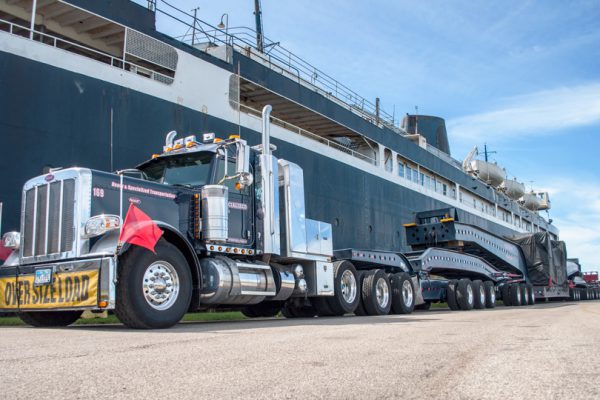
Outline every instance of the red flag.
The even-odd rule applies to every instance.
[[[4,244],[3,240],[0,240],[0,261],[4,261],[9,257],[13,250],[5,247]]]
[[[132,203],[131,203],[123,224],[119,238],[119,243],[128,243],[137,245],[146,248],[155,253],[155,246],[164,232],[157,226],[151,218]]]

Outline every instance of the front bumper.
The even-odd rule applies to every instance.
[[[116,261],[114,257],[101,257],[98,258],[57,262],[35,265],[4,267],[0,267],[0,312],[56,310],[100,310],[113,309],[115,302],[115,287]],[[34,286],[35,270],[52,268],[52,280],[50,284]]]

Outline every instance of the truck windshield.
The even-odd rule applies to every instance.
[[[174,185],[197,186],[202,186],[208,184],[211,178],[210,174],[212,162],[214,158],[214,153],[195,153],[191,154],[185,154],[177,156],[162,158],[156,162],[144,167],[143,170],[149,179],[161,183]]]

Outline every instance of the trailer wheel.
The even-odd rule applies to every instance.
[[[503,304],[506,306],[512,306],[511,299],[510,289],[511,285],[506,283],[501,286],[501,292]]]
[[[26,312],[18,313],[19,318],[26,324],[35,327],[64,327],[72,324],[80,318],[82,311],[56,311],[52,312]]]
[[[343,315],[347,313],[353,313],[359,304],[361,295],[359,283],[358,274],[354,266],[348,261],[342,261],[334,263],[334,296],[325,298],[330,310],[337,315]]]
[[[521,306],[522,304],[522,295],[521,286],[518,284],[510,284],[509,287],[509,292],[510,302],[512,306]]]
[[[192,292],[192,276],[186,260],[182,253],[172,244],[161,238],[155,248],[156,254],[142,247],[134,246],[121,257],[120,264],[120,273],[116,291],[117,297],[115,313],[121,322],[130,328],[141,329],[169,328],[179,322],[186,312],[190,304]]]
[[[530,305],[534,305],[536,301],[535,298],[535,293],[533,285],[529,284],[527,286],[529,295],[528,300],[528,304]]]
[[[415,307],[415,291],[411,277],[408,273],[403,272],[390,275],[392,292],[391,307],[394,314],[408,314],[412,313]],[[430,303],[426,303],[430,305]]]
[[[457,300],[457,292],[456,294],[458,282],[457,280],[450,280],[447,287],[446,294],[446,299],[448,306],[452,311],[456,311],[460,309]]]
[[[528,285],[524,284],[522,284],[520,285],[521,295],[521,305],[524,306],[529,305],[529,290]]]
[[[385,315],[389,313],[392,305],[392,292],[389,280],[386,273],[382,270],[376,270],[374,273],[365,275],[362,286],[362,297],[364,307],[368,315]]]
[[[249,318],[272,317],[276,316],[281,311],[282,307],[282,303],[277,301],[273,301],[271,302],[262,302],[257,304],[244,307],[241,311],[243,315]]]
[[[362,297],[362,286],[364,278],[367,275],[373,273],[373,271],[359,271],[358,274],[358,281],[360,290],[359,291],[359,301],[354,313],[357,316],[365,316],[368,314],[367,313],[364,307],[364,303]]]
[[[475,296],[471,280],[467,278],[464,278],[459,280],[457,288],[457,302],[460,309],[465,311],[473,309],[474,305],[474,301]]]
[[[482,280],[474,280],[472,283],[474,295],[474,309],[484,309],[486,304],[486,295],[484,286]]]
[[[483,284],[485,292],[485,307],[488,308],[495,308],[496,304],[496,295],[495,286],[493,282],[491,281],[484,281]]]

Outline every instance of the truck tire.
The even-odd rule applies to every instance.
[[[374,273],[365,275],[362,285],[362,298],[364,307],[368,315],[384,315],[389,314],[392,303],[392,292],[390,282],[386,273],[382,270],[376,270]]]
[[[522,284],[520,285],[521,295],[521,305],[524,306],[529,305],[529,292],[528,285],[524,284]]]
[[[530,305],[535,305],[535,294],[533,285],[529,284],[527,285],[529,294],[528,303]]]
[[[184,256],[174,245],[161,238],[155,247],[156,254],[142,247],[133,246],[120,258],[119,277],[116,289],[116,302],[115,313],[120,321],[128,327],[136,329],[158,329],[171,327],[179,322],[189,308],[192,294],[192,278],[190,269]]]
[[[340,316],[344,313],[338,313],[331,309],[326,297],[314,297],[310,299],[313,306],[316,311],[316,315],[320,317],[325,317]]]
[[[46,312],[26,312],[18,313],[19,318],[26,324],[35,327],[64,327],[72,324],[80,318],[82,311],[50,311]]]
[[[501,290],[502,299],[504,306],[512,306],[511,301],[510,288],[510,284],[506,283],[502,285],[500,290]]]
[[[359,293],[359,301],[357,307],[353,313],[357,316],[365,316],[368,314],[367,313],[364,307],[364,303],[362,299],[362,286],[364,278],[367,275],[373,273],[373,271],[359,271],[358,273],[359,285],[360,290]]]
[[[483,284],[485,291],[485,307],[488,308],[495,308],[496,304],[496,295],[495,286],[493,282],[491,281],[485,281]]]
[[[472,282],[474,297],[474,304],[473,309],[484,309],[486,306],[486,295],[485,288],[481,280],[475,280]]]
[[[457,302],[461,310],[467,311],[473,309],[475,296],[471,280],[467,278],[464,278],[459,280],[457,287]]]
[[[412,313],[415,307],[415,289],[411,278],[409,274],[405,272],[392,274],[390,275],[391,293],[391,309],[394,314],[408,314]],[[430,303],[427,303],[430,307]]]
[[[282,307],[281,311],[282,315],[286,318],[313,318],[317,315],[317,311],[314,306],[302,305],[304,306],[298,306],[291,304],[287,304]]]
[[[339,261],[334,264],[334,296],[325,298],[330,310],[337,315],[343,315],[347,313],[353,313],[359,304],[361,293],[358,274],[353,264],[348,261]]]
[[[455,311],[459,310],[460,309],[457,301],[457,294],[456,294],[458,282],[457,280],[452,280],[448,281],[448,286],[446,292],[446,301],[450,310]]]
[[[250,305],[245,307],[241,310],[242,314],[249,318],[258,318],[273,317],[277,315],[281,311],[282,307],[282,303],[278,301],[273,301],[271,302],[262,302],[254,305]]]
[[[420,310],[421,310],[425,311],[430,310],[431,306],[431,301],[425,301],[425,303],[415,306],[415,309]]]
[[[521,288],[519,284],[510,284],[509,287],[509,294],[510,302],[512,306],[521,306],[522,304],[522,293]]]

